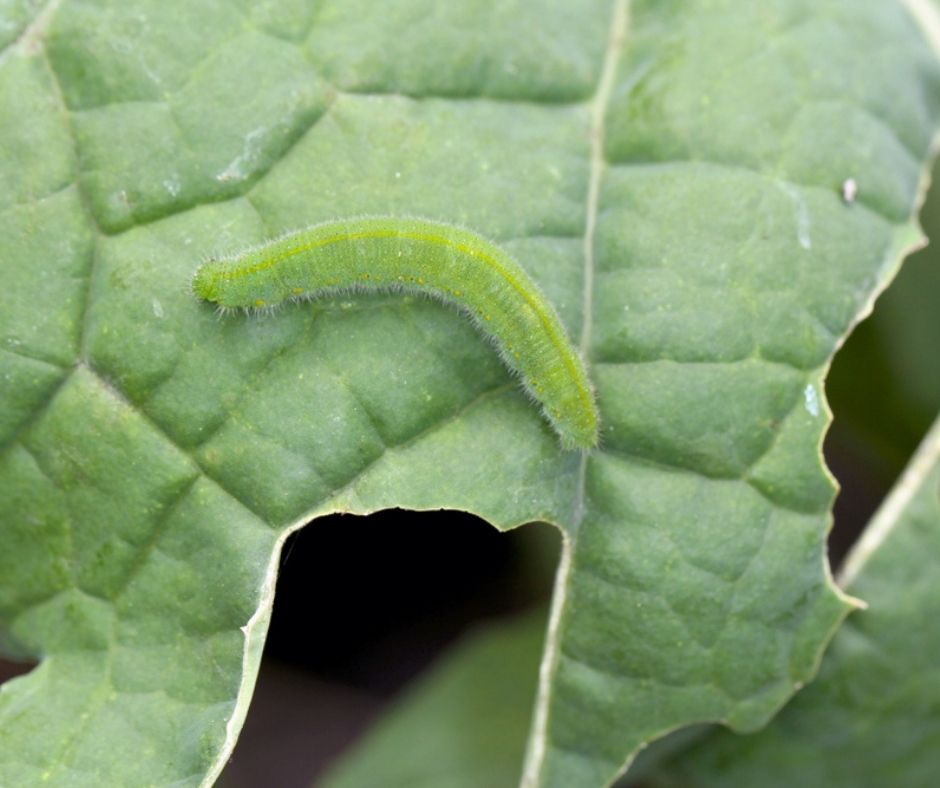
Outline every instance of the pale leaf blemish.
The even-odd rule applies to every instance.
[[[818,417],[820,412],[819,401],[815,387],[811,384],[807,384],[804,390],[804,407],[809,414],[814,417]]]
[[[155,296],[152,300],[152,310],[155,317],[159,319],[163,319],[164,315],[164,311],[161,303]]]
[[[259,156],[264,132],[264,128],[257,128],[247,134],[244,140],[241,153],[231,161],[223,171],[216,176],[217,181],[225,182],[242,180],[250,173],[251,169],[256,163]]]
[[[131,209],[131,205],[128,193],[125,189],[121,189],[108,195],[107,201],[108,205],[108,210],[119,213],[123,213]]]
[[[804,200],[798,190],[790,184],[786,183],[778,183],[779,187],[790,199],[793,203],[796,210],[796,216],[797,238],[799,245],[804,249],[808,250],[812,248],[812,243],[810,233],[810,218],[808,209]]]
[[[164,187],[171,196],[175,197],[179,195],[181,188],[181,182],[178,175],[174,174],[174,175],[166,179],[162,182]]]

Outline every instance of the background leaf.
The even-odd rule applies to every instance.
[[[902,478],[847,561],[843,576],[849,590],[870,602],[867,610],[855,614],[840,630],[824,660],[818,679],[789,704],[764,732],[744,738],[717,731],[701,739],[657,771],[649,784],[669,786],[746,785],[791,785],[795,779],[810,785],[881,786],[887,784],[928,787],[935,781],[940,730],[940,677],[935,657],[938,649],[940,609],[940,420],[936,423]]]
[[[399,712],[376,726],[343,766],[318,784],[332,788],[353,788],[370,784],[379,774],[385,786],[447,788],[514,785],[518,780],[538,673],[538,660],[544,634],[545,611],[537,610],[527,616],[487,627],[462,639],[434,669],[407,692],[407,702],[399,707]]]
[[[849,606],[828,581],[822,548],[832,490],[817,449],[827,419],[820,384],[831,353],[919,236],[911,220],[937,119],[936,61],[900,7],[875,0],[704,4],[585,0],[578,5],[408,2],[380,15],[366,2],[174,3],[62,0],[33,16],[15,4],[13,36],[0,58],[0,253],[6,287],[0,298],[0,530],[0,627],[6,652],[43,660],[30,675],[4,684],[0,700],[0,783],[193,784],[214,779],[231,750],[249,700],[270,611],[278,551],[287,533],[321,513],[391,507],[465,509],[504,529],[540,519],[566,533],[525,780],[546,785],[596,785],[612,778],[642,743],[676,725],[719,718],[742,730],[760,726],[815,669],[821,649]],[[591,363],[603,413],[603,447],[589,456],[565,453],[484,342],[465,321],[431,302],[394,298],[339,299],[285,310],[273,319],[239,316],[219,320],[188,294],[188,278],[202,257],[326,218],[363,213],[408,213],[464,223],[505,245],[541,284]],[[859,202],[846,206],[839,191],[849,177],[860,183]]]

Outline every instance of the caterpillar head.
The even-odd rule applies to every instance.
[[[220,297],[219,286],[220,279],[219,270],[221,267],[219,261],[209,260],[197,270],[192,280],[192,290],[195,295],[202,300],[210,302],[217,303]]]

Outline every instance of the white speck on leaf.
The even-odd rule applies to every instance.
[[[152,298],[152,309],[154,316],[161,320],[164,316],[164,311],[161,302],[156,298]]]
[[[841,192],[843,201],[848,205],[854,204],[858,194],[858,184],[854,178],[848,178],[842,183]]]
[[[807,384],[804,390],[804,407],[809,414],[814,417],[818,417],[820,411],[818,398],[815,387],[811,384]]]

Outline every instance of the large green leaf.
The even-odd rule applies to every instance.
[[[566,534],[525,777],[529,784],[590,786],[610,780],[644,741],[682,723],[720,719],[741,730],[759,726],[813,673],[823,646],[849,607],[829,581],[822,548],[832,490],[817,449],[828,418],[820,384],[832,352],[918,237],[912,218],[938,114],[938,67],[913,22],[897,4],[876,0],[745,2],[394,2],[157,2],[153,0],[52,0],[34,17],[31,3],[1,4],[8,44],[0,56],[0,532],[0,628],[5,651],[42,658],[40,666],[0,692],[0,784],[197,784],[218,775],[235,741],[250,695],[270,610],[278,549],[290,530],[327,511],[449,507],[474,511],[502,529],[537,520],[555,523]],[[362,213],[405,213],[464,223],[505,245],[543,287],[588,359],[602,408],[603,446],[592,454],[565,453],[486,344],[461,317],[427,301],[391,297],[343,299],[289,308],[272,317],[216,317],[188,294],[188,279],[201,258],[316,221]],[[860,185],[857,203],[845,204],[840,189],[851,178]]]
[[[940,603],[940,423],[939,419],[847,561],[842,577],[850,590],[869,602],[868,609],[853,616],[839,632],[825,658],[817,681],[801,693],[762,733],[744,738],[721,732],[705,737],[660,769],[653,784],[668,786],[790,786],[794,784],[870,787],[893,785],[915,788],[935,786],[940,760]]]

